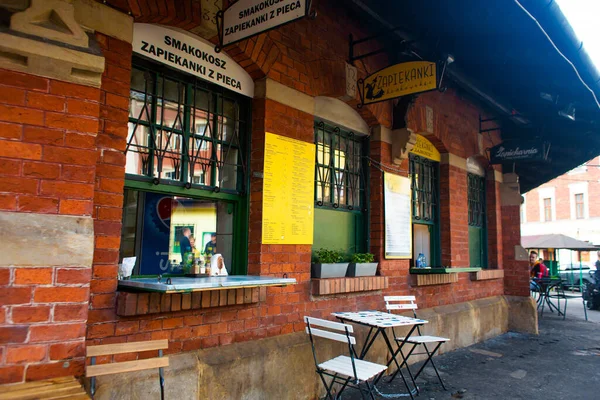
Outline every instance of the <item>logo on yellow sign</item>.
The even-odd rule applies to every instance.
[[[364,79],[362,83],[362,90],[363,104],[369,104],[399,97],[410,94],[432,90],[437,88],[437,79],[436,64],[432,62],[422,61],[416,61],[393,65],[377,72]]]

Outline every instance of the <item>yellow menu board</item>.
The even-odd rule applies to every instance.
[[[265,142],[263,204],[262,244],[313,244],[314,212],[315,145],[266,132]]]

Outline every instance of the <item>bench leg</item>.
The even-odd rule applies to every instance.
[[[164,391],[165,385],[164,374],[164,370],[161,366],[159,369],[159,380],[161,395],[161,400],[164,400]],[[159,357],[162,357],[163,355],[163,351],[161,350],[163,349],[159,350]]]
[[[96,388],[95,389],[96,381],[96,377],[92,377],[90,381],[90,393],[93,400],[95,394]],[[91,357],[91,362],[90,360],[91,365],[95,365],[96,363],[96,357]]]

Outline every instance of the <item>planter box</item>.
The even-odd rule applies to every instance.
[[[319,279],[328,278],[334,278],[345,277],[347,272],[349,263],[333,263],[329,264],[323,263],[315,263],[311,264],[311,277]]]
[[[350,263],[348,269],[346,276],[350,277],[369,276],[375,276],[376,274],[378,263]]]

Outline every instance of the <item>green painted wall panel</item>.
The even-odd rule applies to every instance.
[[[313,251],[322,248],[343,250],[347,253],[352,253],[356,252],[358,226],[360,223],[360,215],[356,213],[325,209],[315,208],[314,238],[313,247]]]

